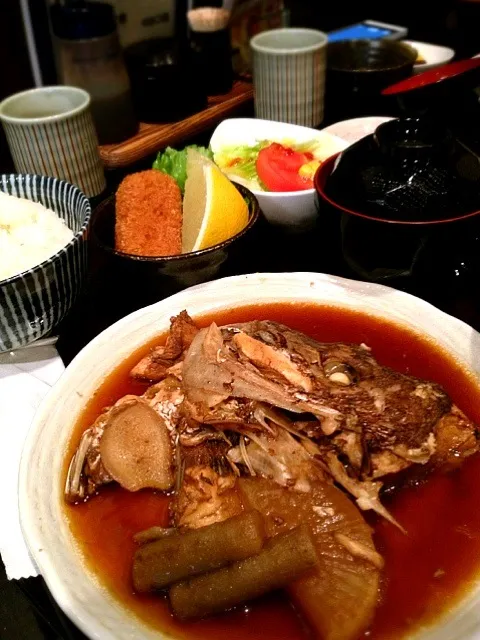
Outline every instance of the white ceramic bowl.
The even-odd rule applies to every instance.
[[[238,145],[247,146],[252,146],[263,140],[278,142],[286,140],[302,143],[317,139],[325,150],[323,160],[349,146],[342,140],[328,133],[314,129],[291,124],[258,119],[239,118],[224,120],[215,130],[210,141],[214,155],[224,148]],[[268,221],[273,224],[302,229],[313,223],[317,215],[315,188],[302,191],[288,192],[268,192],[251,189],[258,200],[262,211]],[[231,175],[231,180],[247,185],[240,178]]]
[[[324,128],[323,131],[341,139],[349,145],[354,143],[362,138],[375,132],[377,127],[393,118],[389,116],[369,116],[350,119],[337,122]]]
[[[58,604],[88,637],[104,640],[125,640],[142,639],[168,640],[171,636],[148,628],[117,602],[85,566],[68,527],[63,510],[63,489],[61,481],[65,452],[73,426],[81,414],[85,404],[109,373],[125,360],[131,353],[168,327],[171,316],[186,308],[194,317],[202,313],[261,302],[315,302],[346,307],[387,318],[426,333],[474,371],[480,371],[480,335],[470,327],[412,296],[383,286],[347,280],[319,274],[291,273],[287,274],[255,274],[224,279],[197,286],[129,315],[106,330],[85,347],[73,361],[43,403],[34,421],[23,452],[19,481],[19,503],[22,529],[28,546],[39,569]],[[480,638],[480,582],[473,586],[460,605],[436,625],[416,635],[423,640],[471,640]]]
[[[425,63],[415,64],[413,70],[415,74],[423,73],[423,72],[437,67],[446,64],[452,60],[455,54],[454,50],[448,47],[428,43],[406,40],[404,42],[416,49],[425,61]]]

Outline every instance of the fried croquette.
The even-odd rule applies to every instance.
[[[120,251],[141,256],[167,256],[181,253],[182,241],[181,237],[182,229],[182,198],[180,190],[175,180],[170,176],[160,171],[152,169],[132,174],[124,178],[117,190],[116,199],[115,248]]]

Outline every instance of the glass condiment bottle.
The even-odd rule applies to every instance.
[[[187,15],[190,28],[190,44],[193,55],[197,59],[202,70],[203,80],[208,95],[213,96],[227,93],[232,89],[233,81],[232,52],[231,48],[230,31],[228,25],[230,14],[226,9],[210,7],[202,7],[189,11]]]
[[[119,142],[135,134],[138,127],[132,104],[129,79],[125,66],[117,31],[116,19],[113,7],[108,3],[80,0],[61,4],[57,2],[51,9],[52,27],[55,39],[59,78],[63,84],[81,87],[90,93],[92,101],[91,108],[100,143],[105,144]]]

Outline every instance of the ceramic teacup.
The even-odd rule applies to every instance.
[[[98,141],[90,110],[90,95],[80,88],[65,86],[53,86],[33,89],[10,96],[0,103],[0,119],[3,125],[16,170],[20,173],[42,175],[59,178],[79,187],[87,197],[97,196],[105,189],[106,183],[103,168],[98,149]]]
[[[323,120],[327,35],[320,31],[301,28],[282,28],[263,32],[253,37],[250,42],[253,53],[255,100],[255,111],[258,118],[284,122],[311,127],[317,127]]]

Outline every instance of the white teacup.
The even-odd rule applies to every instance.
[[[49,176],[59,178],[78,186],[87,197],[98,196],[106,187],[104,172],[98,149],[98,141],[90,110],[90,95],[80,88],[65,86],[53,86],[33,89],[10,96],[0,103],[0,116],[17,172]]]

